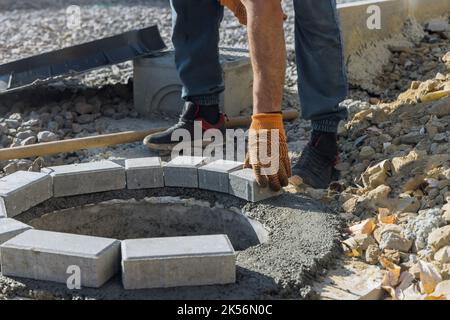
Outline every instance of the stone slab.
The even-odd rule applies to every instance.
[[[198,168],[206,163],[207,158],[203,157],[197,157],[181,156],[174,159],[167,163],[164,167],[164,178],[165,186],[172,187],[198,188]]]
[[[54,197],[63,197],[100,192],[124,189],[126,186],[126,179],[125,168],[111,161],[100,161],[98,162],[93,162],[59,166],[51,167],[43,169],[53,177],[53,189]]]
[[[226,235],[210,235],[206,236],[175,237],[126,240],[122,242],[122,278],[125,289],[163,288],[185,286],[194,286],[235,283],[236,279],[236,265],[234,249]]]
[[[0,197],[3,198],[3,206],[0,202],[0,215],[6,212],[6,216],[11,218],[50,198],[53,196],[52,183],[52,179],[47,173],[42,173],[23,171],[18,171],[10,175],[4,177],[0,179]]]
[[[268,187],[264,188],[259,187],[257,183],[252,169],[242,169],[229,174],[230,184],[230,194],[245,200],[252,202],[256,202],[273,197],[277,196],[281,194],[281,192],[275,192],[271,191]]]
[[[156,188],[160,188],[164,187],[164,182],[163,169],[161,163],[161,159],[158,157],[150,157],[146,158],[127,159],[125,162],[127,185],[127,189],[139,189]]]
[[[2,274],[6,276],[19,277],[63,283],[67,283],[68,278],[73,274],[67,272],[69,266],[76,266],[80,267],[81,287],[100,287],[114,275],[120,269],[120,241],[112,239],[37,230],[28,230],[4,243],[0,246]]]
[[[14,219],[8,218],[3,218],[5,219],[0,219],[0,244],[1,244],[9,240],[19,234],[27,230],[32,229],[32,227],[28,225]]]
[[[199,168],[198,170],[199,184],[199,188],[207,190],[220,192],[225,193],[229,193],[229,173],[243,168],[243,163],[239,162],[232,161],[226,160],[217,160]]]

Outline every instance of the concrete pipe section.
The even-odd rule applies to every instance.
[[[340,220],[320,203],[300,195],[288,194],[265,194],[262,200],[252,202],[262,195],[251,182],[242,180],[237,191],[233,190],[233,175],[242,179],[240,167],[221,164],[222,169],[221,184],[210,184],[211,189],[224,188],[224,176],[229,178],[228,192],[206,190],[207,175],[196,187],[163,187],[157,176],[162,173],[163,180],[170,164],[161,165],[159,159],[152,159],[148,168],[139,167],[140,175],[135,174],[136,167],[130,164],[123,166],[107,161],[99,163],[49,168],[43,173],[30,176],[26,172],[0,179],[1,212],[5,215],[0,220],[0,235],[2,267],[0,286],[7,296],[18,297],[69,299],[79,297],[94,299],[243,299],[314,298],[314,293],[309,285],[315,276],[321,274],[340,252],[339,240],[342,226]],[[200,179],[202,167],[214,168],[213,162],[198,159],[193,166],[175,166],[176,170],[189,170],[180,176]],[[68,287],[71,270],[67,269],[72,264],[81,268],[81,290]],[[139,188],[138,176],[152,178],[156,187]],[[27,191],[20,205],[13,205]],[[15,179],[17,184],[13,185],[4,179]],[[242,185],[247,186],[242,193]]]

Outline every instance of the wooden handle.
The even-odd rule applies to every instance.
[[[148,135],[166,130],[166,127],[142,131],[130,131],[115,133],[87,137],[64,140],[11,148],[0,149],[0,160],[7,160],[28,158],[61,153],[73,152],[78,150],[105,147],[113,145],[130,143],[143,140]],[[244,116],[242,117],[230,118],[226,123],[226,128],[246,127],[251,124],[251,117]],[[283,112],[283,120],[288,121],[295,120],[299,115],[298,111],[292,109]]]

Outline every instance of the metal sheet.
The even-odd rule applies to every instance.
[[[0,94],[18,90],[27,87],[59,80],[62,77],[66,77],[85,72],[98,68],[131,60],[137,57],[148,55],[162,50],[166,48],[156,25],[143,29],[130,31],[122,34],[50,52],[38,55],[1,65],[0,66]]]

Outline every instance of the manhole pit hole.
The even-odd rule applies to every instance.
[[[127,200],[111,200],[98,203],[90,204],[44,213],[26,222],[31,226],[40,230],[68,233],[118,239],[121,240],[130,239],[185,236],[223,234],[228,236],[235,250],[241,251],[268,241],[269,237],[268,232],[260,222],[251,219],[236,210],[219,206],[211,206],[206,202],[189,199],[182,199],[174,197],[155,197],[138,200],[133,199]]]

